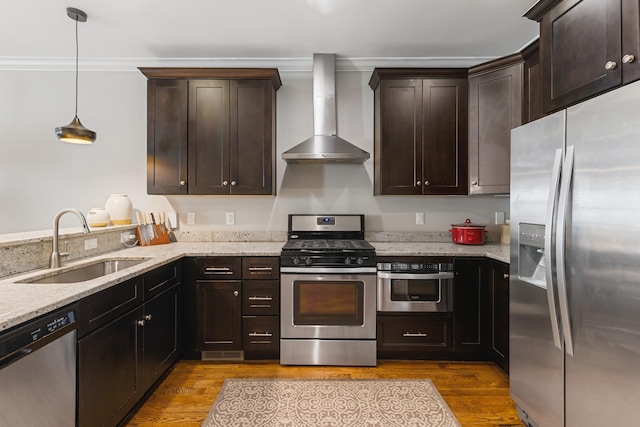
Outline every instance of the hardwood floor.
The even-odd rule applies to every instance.
[[[127,427],[148,427],[167,426],[200,427],[226,378],[329,378],[342,379],[375,378],[406,379],[427,378],[431,379],[463,427],[488,426],[496,427],[523,426],[518,418],[514,403],[510,398],[508,377],[494,364],[479,362],[403,361],[378,361],[378,367],[351,367],[281,366],[278,362],[252,363],[218,363],[198,361],[180,361],[128,423]]]

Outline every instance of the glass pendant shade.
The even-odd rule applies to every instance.
[[[55,132],[58,139],[64,142],[78,144],[92,144],[96,139],[97,133],[84,127],[76,115],[71,122],[65,126],[57,127],[55,128]]]
[[[75,116],[71,122],[65,126],[56,127],[55,132],[58,139],[64,142],[78,144],[92,144],[96,139],[97,133],[83,126],[77,115],[78,105],[78,22],[86,22],[87,16],[85,12],[75,8],[67,8],[67,15],[76,22],[76,42],[75,87]]]

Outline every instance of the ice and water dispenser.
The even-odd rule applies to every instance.
[[[518,275],[519,279],[526,282],[547,289],[546,276],[546,264],[544,248],[545,244],[545,225],[522,223],[518,223],[518,245],[519,249],[518,260]]]

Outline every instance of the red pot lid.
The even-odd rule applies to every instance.
[[[487,226],[483,225],[481,225],[473,224],[470,219],[467,218],[463,224],[451,224],[452,227],[465,228],[478,228],[483,229]]]

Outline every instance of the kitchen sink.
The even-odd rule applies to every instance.
[[[86,281],[105,276],[137,265],[150,259],[151,258],[119,258],[117,259],[105,259],[71,269],[44,276],[40,276],[19,281],[18,283],[74,283]]]

